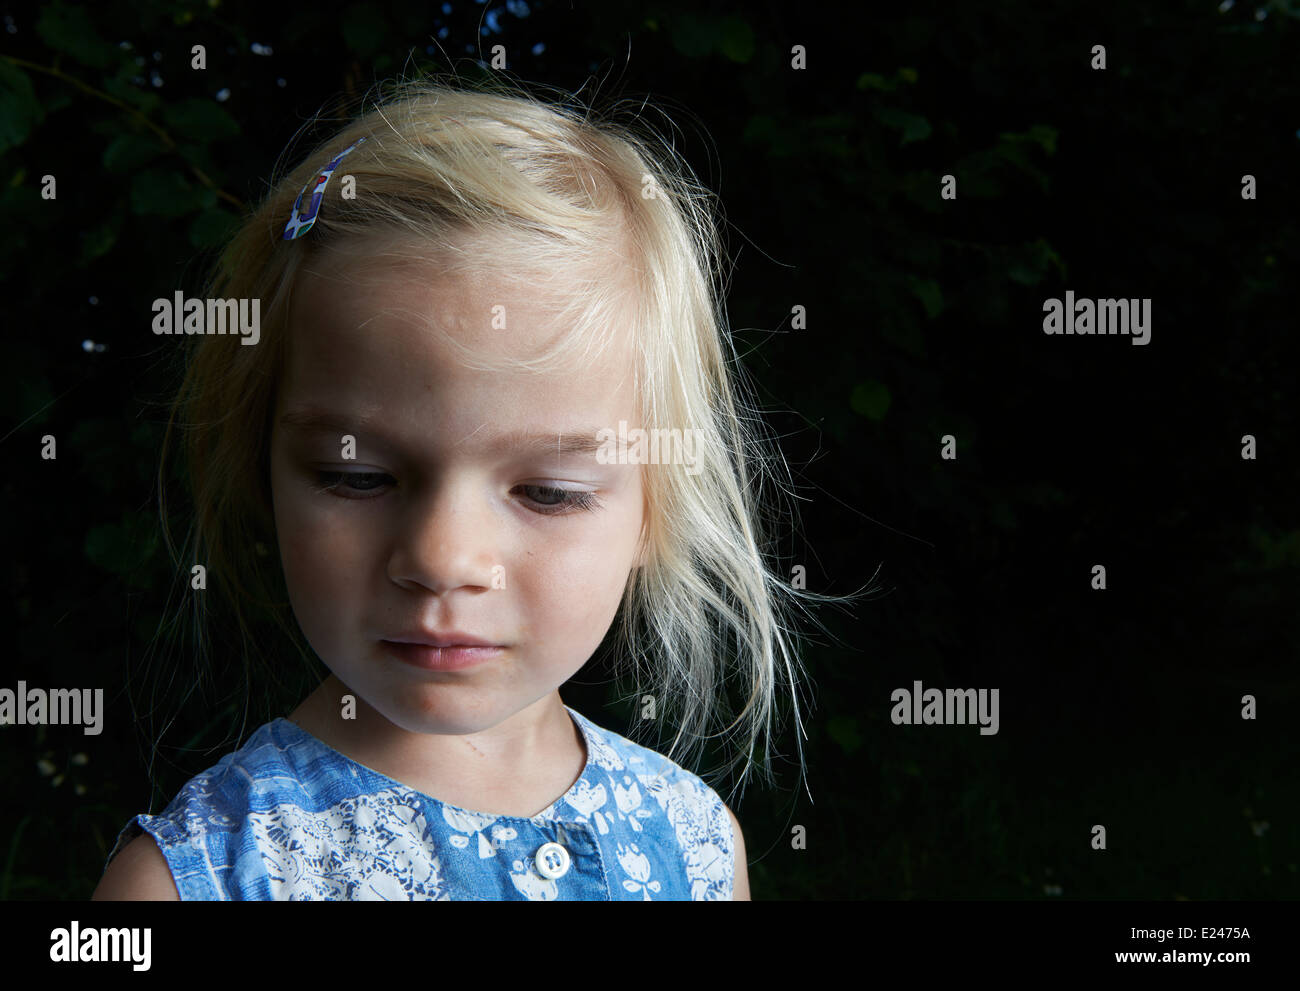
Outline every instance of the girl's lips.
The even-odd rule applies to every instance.
[[[433,647],[458,647],[463,646],[484,647],[501,646],[501,645],[464,632],[452,630],[442,633],[421,629],[417,629],[407,633],[400,634],[389,640],[389,642],[412,644]]]
[[[389,653],[409,665],[426,670],[441,671],[458,670],[475,666],[490,660],[504,653],[506,647],[462,645],[443,647],[435,647],[417,643],[405,643],[385,640],[381,642]]]

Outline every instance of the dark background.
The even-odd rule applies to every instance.
[[[846,594],[877,580],[885,592],[821,617],[839,639],[806,645],[817,709],[807,718],[810,801],[794,774],[792,731],[780,741],[779,789],[751,786],[733,806],[745,829],[754,899],[1268,899],[1297,897],[1297,464],[1295,270],[1300,134],[1300,5],[1196,2],[899,4],[855,17],[807,4],[472,2],[290,5],[177,1],[0,7],[0,258],[5,284],[0,433],[5,628],[14,631],[0,687],[104,687],[107,711],[101,737],[61,726],[0,728],[0,899],[88,898],[119,828],[136,812],[159,811],[189,777],[216,762],[245,710],[225,669],[185,705],[155,698],[148,661],[175,577],[158,533],[157,461],[179,344],[150,333],[151,300],[197,288],[228,225],[336,122],[289,143],[316,111],[422,66],[472,79],[491,44],[505,44],[512,76],[610,100],[651,100],[703,182],[721,195],[735,267],[728,302],[737,342],[799,487],[804,528],[777,547],[781,570],[804,564],[810,590]],[[1079,297],[1152,297],[1153,339],[1044,336],[1041,303],[1070,289]],[[889,692],[918,680],[930,688],[1000,688],[1000,729],[893,726]],[[619,733],[632,719],[599,656],[562,692],[567,702]],[[246,729],[289,710],[257,697]],[[189,70],[191,44],[207,46],[208,70]],[[940,201],[939,178],[957,175],[958,199]],[[791,45],[807,46],[808,70],[790,69]],[[939,458],[942,435],[957,437],[958,460]],[[57,176],[57,200],[40,199],[42,175]],[[44,434],[57,436],[58,460],[39,457]],[[1241,200],[1242,175],[1256,176],[1258,200]],[[1241,459],[1242,435],[1257,437],[1258,460]],[[1258,698],[1258,720],[1240,718],[1244,694]],[[1107,69],[1090,69],[1092,45],[1106,45]],[[1106,565],[1108,589],[1090,588],[1093,565]],[[1107,827],[1107,850],[1090,848],[1093,825]],[[794,305],[807,307],[807,329],[791,329]],[[793,826],[806,827],[807,849],[791,849]]]

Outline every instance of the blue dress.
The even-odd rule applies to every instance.
[[[568,792],[539,814],[525,818],[480,813],[448,805],[351,760],[284,717],[261,726],[243,746],[188,782],[161,815],[138,814],[120,833],[109,861],[127,843],[146,831],[157,842],[183,900],[731,900],[734,890],[734,840],[731,821],[719,796],[698,777],[659,754],[602,728],[565,706],[586,740],[587,759],[581,776]]]

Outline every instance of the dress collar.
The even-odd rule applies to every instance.
[[[283,717],[275,719],[272,724],[317,751],[322,751],[343,764],[387,783],[389,788],[400,788],[413,792],[429,803],[452,812],[485,819],[563,822],[576,822],[577,818],[568,800],[591,788],[595,783],[592,776],[596,768],[595,755],[598,749],[605,750],[609,745],[597,736],[597,728],[578,712],[566,705],[565,709],[582,734],[585,746],[585,760],[582,772],[569,790],[536,815],[525,817],[500,815],[470,810],[444,802],[356,761],[329,745],[295,723]]]

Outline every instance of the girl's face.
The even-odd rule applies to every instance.
[[[275,524],[292,607],[310,645],[339,680],[397,727],[410,732],[466,735],[490,729],[551,694],[589,659],[610,627],[637,557],[645,509],[640,465],[600,464],[595,455],[597,430],[637,425],[630,348],[621,343],[588,365],[550,372],[485,372],[463,367],[431,325],[487,358],[534,348],[558,332],[541,297],[563,285],[557,277],[527,293],[507,292],[480,275],[444,275],[431,267],[365,264],[362,257],[340,257],[303,274],[295,291],[287,363],[274,414],[270,464]],[[427,670],[402,660],[386,642],[454,631],[506,647],[490,659],[460,670]],[[560,442],[589,441],[591,451],[569,451]],[[344,457],[346,435],[355,438],[355,458]]]

